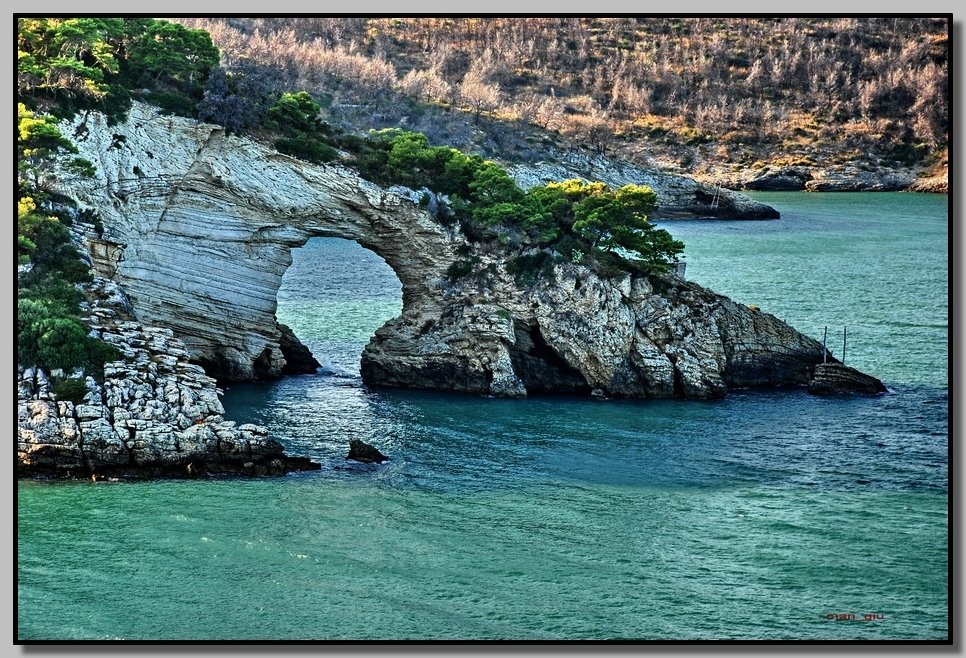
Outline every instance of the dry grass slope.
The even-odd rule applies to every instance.
[[[451,143],[508,160],[544,158],[555,148],[581,148],[710,178],[765,166],[849,166],[866,171],[897,169],[920,171],[944,167],[948,129],[948,22],[942,18],[488,18],[484,19],[404,18],[184,19],[184,24],[209,30],[228,68],[249,62],[275,67],[288,86],[307,90],[322,101],[331,122],[353,130],[400,125],[426,132],[433,141]]]

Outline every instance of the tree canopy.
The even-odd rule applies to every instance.
[[[186,28],[180,24],[143,18],[20,18],[18,22],[18,88],[21,98],[34,109],[47,111],[61,118],[90,108],[102,111],[113,119],[119,119],[130,106],[132,91],[167,109],[193,115],[195,104],[201,99],[205,82],[210,71],[218,66],[220,55],[207,32]]]
[[[360,168],[363,174],[379,182],[406,185],[415,189],[426,188],[449,197],[449,205],[469,236],[509,236],[519,242],[558,250],[570,258],[574,250],[598,257],[607,254],[627,267],[647,271],[663,271],[684,249],[683,243],[673,239],[667,231],[655,227],[647,218],[656,208],[656,195],[649,187],[628,184],[615,190],[600,182],[589,183],[576,179],[540,186],[527,191],[521,190],[505,170],[495,162],[445,146],[430,146],[424,134],[395,129],[373,132],[368,151],[360,156]]]

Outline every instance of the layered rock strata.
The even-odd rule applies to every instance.
[[[363,353],[362,370],[365,381],[399,387],[444,388],[507,397],[520,397],[536,393],[568,393],[612,397],[705,399],[723,397],[730,388],[807,385],[815,364],[822,361],[823,347],[773,316],[736,303],[699,286],[670,276],[605,278],[581,265],[559,264],[536,286],[520,286],[497,265],[491,268],[484,258],[475,271],[452,289],[448,301],[433,317],[405,314],[380,328]]]
[[[384,258],[402,282],[403,312],[376,333],[361,357],[363,378],[369,384],[454,390],[502,396],[557,392],[627,397],[715,398],[738,386],[806,385],[824,353],[821,345],[768,314],[735,303],[698,286],[670,276],[604,276],[564,255],[526,286],[517,279],[521,254],[483,243],[470,245],[458,226],[447,225],[435,215],[436,199],[404,188],[381,189],[341,167],[312,165],[243,138],[225,135],[220,127],[163,115],[137,104],[126,122],[109,128],[100,116],[90,115],[83,131],[69,126],[82,155],[96,162],[98,178],[63,188],[81,204],[99,210],[105,234],[87,237],[96,269],[123,284],[141,323],[169,327],[208,374],[227,379],[270,377],[285,373],[294,348],[275,318],[276,295],[293,249],[314,236],[336,236],[355,240]]]
[[[881,381],[852,368],[840,363],[823,363],[816,366],[814,375],[808,386],[808,391],[815,395],[830,395],[860,393],[870,395],[885,393],[887,389]]]
[[[93,334],[119,349],[121,359],[106,364],[102,383],[87,376],[84,400],[78,404],[56,399],[47,375],[40,369],[20,369],[18,381],[18,472],[19,476],[95,477],[162,475],[188,477],[216,473],[237,473],[251,475],[282,474],[289,471],[315,467],[308,460],[288,457],[262,426],[225,421],[216,383],[198,366],[189,362],[189,353],[170,329],[146,326],[128,318],[122,293],[114,283],[99,279],[89,291],[98,296],[86,317]]]

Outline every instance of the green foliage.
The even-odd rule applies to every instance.
[[[87,391],[85,380],[76,378],[65,378],[55,383],[53,387],[53,392],[57,399],[61,401],[69,401],[76,405],[80,404],[84,401]]]
[[[61,134],[56,117],[48,114],[38,114],[21,102],[18,106],[17,128],[18,182],[22,194],[30,188],[44,188],[55,179],[54,166],[58,162],[65,165],[63,168],[68,174],[88,177],[93,175],[93,165],[87,160],[80,158],[67,158],[66,156],[77,153],[77,148]]]
[[[48,370],[55,369],[71,370],[82,368],[97,375],[103,372],[103,366],[106,361],[120,358],[119,352],[112,346],[89,336],[83,324],[76,316],[76,305],[72,308],[53,300],[21,297],[18,301],[17,327],[18,331],[18,362],[24,366],[38,366]]]
[[[309,137],[294,137],[292,138],[282,138],[275,141],[274,146],[280,152],[305,160],[321,164],[333,161],[339,156],[334,148],[323,142]]]
[[[548,186],[557,188],[574,201],[572,230],[575,235],[586,240],[594,251],[612,252],[631,260],[634,268],[652,271],[666,271],[669,262],[675,259],[684,249],[683,243],[674,239],[667,231],[655,228],[646,218],[656,207],[656,195],[650,188],[636,185],[625,185],[614,192],[601,183],[586,184],[574,180]]]
[[[553,270],[554,258],[549,252],[542,250],[532,254],[518,256],[507,262],[507,271],[514,276],[515,281],[520,285],[529,286],[546,277]]]
[[[332,145],[333,129],[320,118],[321,106],[313,100],[311,96],[305,92],[283,93],[268,111],[268,125],[285,135],[275,141],[275,149],[295,157],[320,164],[330,162],[338,158],[338,153]]]
[[[79,255],[68,228],[75,216],[82,221],[91,221],[90,213],[78,213],[75,206],[64,197],[50,191],[49,187],[57,175],[92,176],[95,170],[89,161],[74,157],[77,148],[61,134],[55,115],[35,111],[20,101],[17,115],[18,196],[17,201],[18,265],[30,265],[28,272],[18,274],[18,360],[20,365],[69,370],[80,368],[89,369],[95,374],[101,373],[104,359],[116,357],[116,350],[89,335],[78,315],[82,295],[74,284],[92,280],[91,271]],[[59,48],[48,70],[48,80],[60,79],[60,92],[83,90],[97,98],[105,90],[98,84],[108,74],[117,73],[117,63],[101,43],[87,44],[84,40],[92,28],[90,21],[68,22],[56,35],[29,33],[21,40],[35,45],[47,39],[49,47]],[[43,72],[37,56],[30,55],[20,58],[31,74]],[[65,71],[77,76],[86,75],[85,82],[64,82]],[[84,73],[80,62],[85,62],[94,69]],[[67,55],[77,52],[80,59],[72,60]],[[40,21],[26,21],[36,28]]]
[[[460,219],[464,233],[473,241],[492,239],[511,246],[535,245],[549,248],[576,262],[584,262],[586,256],[637,271],[662,271],[683,251],[684,245],[650,223],[646,217],[656,209],[656,195],[650,188],[629,184],[615,190],[600,182],[589,183],[575,179],[522,191],[503,168],[494,162],[444,146],[430,146],[424,134],[395,129],[371,132],[368,148],[357,158],[362,174],[384,184],[400,184],[416,189],[425,187],[449,197],[449,210]],[[534,273],[546,273],[546,259],[531,262],[529,255],[512,267],[515,277],[531,280]],[[452,266],[454,277],[466,267],[459,261]]]
[[[176,113],[193,115],[194,106],[202,97],[204,83],[210,71],[218,65],[220,54],[207,33],[201,30],[192,30],[175,23],[144,18],[48,18],[44,19],[18,19],[18,86],[21,98],[32,107],[43,106],[56,116],[65,117],[83,110],[101,110],[114,122],[125,114],[131,103],[131,89],[150,92],[143,98]]]
[[[274,128],[282,130],[286,134],[312,133],[321,130],[324,125],[320,118],[321,106],[312,99],[308,93],[302,91],[294,93],[283,93],[268,112],[270,123]]]
[[[205,30],[193,30],[176,23],[153,20],[145,23],[136,20],[125,23],[135,28],[126,34],[131,39],[128,47],[129,83],[135,85],[147,85],[151,88],[169,87],[179,90],[186,95],[200,99],[204,83],[210,71],[219,65],[220,53]]]
[[[145,100],[162,109],[165,113],[194,118],[196,109],[197,101],[184,93],[173,90],[156,90],[143,97]]]

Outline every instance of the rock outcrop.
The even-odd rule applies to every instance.
[[[109,128],[101,115],[91,114],[83,131],[68,125],[63,133],[74,136],[82,155],[96,164],[97,176],[89,181],[74,181],[62,190],[86,207],[97,209],[104,226],[103,236],[87,235],[96,272],[121,284],[143,323],[171,328],[207,373],[223,380],[249,380],[293,373],[293,362],[302,362],[301,371],[314,371],[318,366],[308,361],[275,317],[280,279],[291,262],[290,250],[314,236],[337,236],[352,239],[382,256],[402,280],[404,303],[412,307],[433,296],[463,239],[456,229],[446,227],[405,195],[419,196],[407,189],[387,190],[367,182],[342,167],[310,165],[244,138],[225,135],[223,128],[178,117],[160,115],[157,109],[136,103],[125,122]]]
[[[931,176],[923,178],[918,178],[910,184],[907,190],[913,192],[948,194],[948,173],[940,176]]]
[[[807,169],[799,167],[780,167],[776,168],[766,167],[762,169],[752,171],[742,178],[739,186],[744,189],[762,191],[800,191],[805,189],[806,185],[813,177],[812,173]]]
[[[939,177],[935,179],[916,179],[910,172],[887,169],[876,171],[867,171],[854,166],[822,167],[796,166],[776,167],[767,166],[760,168],[746,170],[736,174],[719,178],[726,187],[737,190],[779,191],[851,192],[910,191],[944,191],[945,177]]]
[[[857,393],[871,395],[885,393],[887,390],[882,381],[840,363],[823,363],[816,366],[813,378],[808,385],[808,391],[815,395],[829,395]]]
[[[372,445],[357,439],[350,440],[350,448],[346,459],[363,463],[381,463],[389,460],[389,458]]]
[[[420,203],[421,195],[404,188],[381,189],[341,167],[308,164],[211,125],[159,114],[155,109],[136,104],[126,122],[109,128],[101,116],[91,115],[76,141],[81,154],[97,164],[98,178],[63,189],[81,204],[98,210],[105,229],[102,237],[87,236],[96,269],[123,284],[143,325],[169,327],[208,374],[227,379],[271,377],[285,373],[293,347],[275,318],[276,294],[291,257],[289,251],[316,235],[354,239],[387,260],[403,284],[403,312],[377,332],[362,355],[362,375],[368,384],[453,390],[509,397],[555,392],[622,397],[716,398],[735,387],[807,385],[824,348],[772,316],[744,306],[672,276],[618,276],[612,279],[563,255],[532,283],[521,283],[511,265],[521,257],[488,243],[469,244],[458,226],[447,225]],[[661,183],[635,177],[627,182],[653,183],[661,196]],[[692,196],[703,189],[691,182]],[[723,200],[740,198],[723,192]]]
[[[680,218],[756,219],[776,219],[780,216],[777,210],[740,193],[683,176],[614,161],[604,157],[589,157],[583,154],[561,153],[558,162],[542,162],[531,165],[517,164],[507,166],[507,170],[521,188],[527,189],[548,183],[577,178],[592,181],[600,181],[614,187],[630,184],[648,185],[657,193],[658,207],[653,219]]]
[[[708,399],[722,397],[730,388],[807,385],[814,365],[822,360],[823,347],[773,316],[735,303],[700,286],[671,276],[606,279],[585,266],[560,264],[535,286],[520,286],[496,265],[496,254],[482,258],[477,270],[454,287],[451,299],[434,318],[404,314],[378,330],[362,355],[362,373],[367,382],[403,387],[446,388],[506,397],[518,397],[536,393],[596,394],[608,397]]]
[[[238,473],[250,475],[277,475],[293,470],[319,468],[305,459],[288,457],[278,442],[268,438],[266,428],[224,420],[215,381],[189,360],[189,353],[169,328],[149,327],[128,318],[123,294],[113,282],[99,279],[89,288],[97,298],[86,317],[93,333],[118,349],[122,359],[105,364],[103,383],[87,376],[86,393],[81,404],[55,399],[47,375],[40,369],[20,369],[18,381],[18,472],[19,476],[88,477],[168,476],[193,477],[213,473]]]
[[[898,172],[885,173],[865,172],[853,167],[846,167],[838,170],[819,170],[815,172],[812,179],[806,182],[805,187],[806,191],[827,192],[891,191],[899,191],[907,189],[915,180],[912,175]]]

